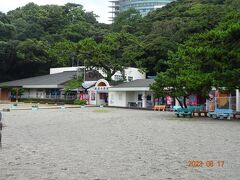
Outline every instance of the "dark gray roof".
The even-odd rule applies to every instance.
[[[28,78],[17,80],[1,83],[0,82],[0,87],[14,87],[31,86],[43,86],[45,85],[49,86],[53,85],[56,86],[61,85],[72,79],[73,79],[74,75],[76,75],[76,71],[67,71],[61,73],[51,74],[40,76]]]
[[[87,70],[85,73],[85,81],[98,81],[99,79],[103,79],[104,77],[96,70]]]
[[[130,81],[132,82],[123,83],[113,87],[114,88],[127,88],[142,87],[150,87],[150,85],[154,83],[154,79],[137,79],[139,80]]]

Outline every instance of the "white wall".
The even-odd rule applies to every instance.
[[[25,89],[23,95],[20,97],[25,98],[46,98],[46,90],[44,89]]]
[[[126,92],[126,98],[127,104],[129,102],[133,102],[137,101],[138,97],[138,93],[136,92],[131,92],[133,91],[129,92]]]
[[[126,96],[126,92],[109,92],[108,97],[108,105],[111,106],[126,107],[127,105]]]
[[[129,67],[125,69],[125,73],[126,79],[128,82],[128,77],[132,77],[133,78],[132,80],[142,79],[146,79],[146,73],[140,72],[138,68]],[[115,78],[115,75],[123,76],[122,75],[120,71],[118,71],[112,76],[112,80],[119,80]],[[107,76],[106,73],[103,72],[102,69],[98,69],[98,72],[104,76],[105,77]]]
[[[142,79],[146,79],[146,73],[144,73],[140,72],[138,68],[135,68],[129,67],[125,69],[125,72],[126,80],[128,80],[128,77],[132,77],[134,79],[132,80]],[[77,68],[78,67],[64,67],[62,68],[50,68],[50,74],[54,74],[63,72],[68,71],[77,71]],[[122,75],[120,71],[116,72],[112,77],[112,80],[116,80],[115,77],[115,75]],[[106,73],[105,73],[100,69],[98,69],[99,73],[103,75],[105,77],[106,77]],[[80,69],[84,69],[84,66],[79,66],[78,68]]]
[[[239,89],[237,89],[236,92],[236,111],[240,111],[240,96]]]
[[[120,91],[110,91],[109,94],[108,102],[109,106],[126,107],[128,106],[128,102],[138,102],[138,95],[141,94],[144,96],[141,97],[145,98],[149,95],[151,96],[151,100],[150,102],[145,99],[148,108],[152,106],[154,101],[153,94],[151,91]],[[142,101],[143,100],[140,100],[140,104]],[[145,97],[143,94],[145,93]]]
[[[146,73],[144,73],[140,72],[138,68],[136,68],[128,67],[130,68],[126,68],[125,71],[126,80],[128,81],[128,77],[132,77],[133,78],[132,80],[142,79],[146,79]],[[120,71],[117,71],[112,77],[113,80],[118,80],[116,79],[115,79],[115,75],[120,75],[120,76],[122,75]]]
[[[77,71],[77,68],[82,69],[84,68],[84,66],[81,66],[77,67],[69,67],[55,68],[50,68],[50,74],[54,74],[68,71]]]
[[[95,91],[94,92],[93,88],[90,88],[88,92],[89,96],[89,104],[92,105],[96,105],[96,101],[97,95]],[[92,98],[94,95],[94,100],[92,100]]]
[[[22,98],[36,98],[36,96],[37,90],[35,89],[25,89],[24,91],[24,95],[23,93]]]

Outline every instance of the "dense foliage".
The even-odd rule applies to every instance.
[[[233,0],[229,1],[216,1],[217,3],[222,5],[226,9],[222,10],[222,15],[218,22],[212,27],[200,33],[195,33],[188,38],[178,46],[178,50],[168,54],[167,71],[159,73],[156,79],[156,83],[151,87],[158,96],[165,95],[170,95],[173,97],[184,97],[183,104],[186,108],[185,99],[189,94],[194,94],[202,96],[206,96],[211,88],[212,87],[216,87],[217,89],[230,91],[240,87],[240,81],[238,77],[240,72],[240,14],[239,10],[240,4]]]
[[[82,106],[87,104],[87,101],[85,100],[76,99],[75,101],[74,99],[74,105],[82,105]]]
[[[67,93],[72,91],[70,90],[78,89],[76,88],[82,87],[83,79],[82,75],[81,77],[75,78],[67,82],[64,86],[64,92]]]
[[[0,12],[0,82],[15,79],[34,76],[48,73],[50,67],[55,67],[76,65],[77,60],[75,57],[75,43],[86,38],[92,38],[97,41],[101,41],[102,37],[109,31],[108,25],[98,23],[96,19],[96,15],[91,12],[86,12],[81,5],[69,3],[63,6],[51,5],[39,6],[33,3],[30,3],[25,6],[9,12],[6,14]]]
[[[41,6],[31,3],[21,8],[11,11],[6,14],[0,13],[0,81],[3,81],[47,73],[50,67],[58,67],[84,64],[89,67],[103,68],[109,79],[118,70],[123,71],[123,66],[133,66],[142,68],[150,75],[158,75],[152,88],[158,96],[169,95],[176,97],[181,96],[185,97],[192,93],[204,96],[212,86],[219,88],[231,89],[238,88],[240,84],[238,76],[240,72],[240,5],[239,0],[178,0],[162,8],[152,12],[144,18],[136,10],[131,9],[118,15],[112,25],[98,23],[94,14],[84,11],[81,5],[69,3],[63,6],[49,5]]]

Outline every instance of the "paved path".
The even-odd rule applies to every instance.
[[[127,179],[146,180],[150,179],[155,180],[162,179],[185,180],[211,180],[215,179],[220,180],[237,180],[240,176],[240,121],[213,120],[193,118],[191,119],[176,119],[172,113],[147,111],[103,108],[85,108],[83,109],[55,109],[32,111],[19,111],[3,112],[3,123],[7,126],[3,130],[3,146],[0,150],[0,180],[52,180],[56,179],[63,180],[102,180],[106,179],[113,180]],[[188,160],[200,160],[205,163],[208,160],[214,160],[214,167],[188,167]],[[224,167],[218,167],[217,160],[224,160]]]
[[[50,104],[28,103],[20,103],[16,106],[13,106],[14,103],[10,103],[6,104],[0,104],[0,111],[4,111],[4,109],[8,109],[12,111],[19,110],[32,110],[32,106],[35,105],[39,106],[38,107],[38,109],[55,109],[72,108],[79,108],[82,106],[78,105],[72,105],[66,104],[64,105]],[[85,105],[88,107],[94,107],[96,106],[90,105]]]

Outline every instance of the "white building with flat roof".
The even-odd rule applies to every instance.
[[[116,85],[118,86],[109,87],[108,94],[108,106],[125,107],[131,107],[146,108],[150,108],[153,106],[154,102],[154,94],[150,89],[150,85],[155,82],[154,81],[153,79],[139,79],[131,82],[127,82],[122,84]]]

